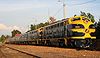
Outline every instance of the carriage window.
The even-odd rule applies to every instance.
[[[56,23],[55,25],[55,29],[57,27]]]
[[[94,29],[95,29],[95,25],[93,24],[92,24],[88,27]]]
[[[51,26],[49,26],[49,29],[51,29]]]
[[[47,31],[47,26],[46,29]]]
[[[51,26],[51,30],[53,27],[54,26]]]
[[[63,21],[61,24],[60,22],[60,26],[63,26]]]
[[[56,26],[57,28],[57,23]]]
[[[59,24],[57,24],[57,27],[59,27]]]
[[[30,32],[30,34],[33,34],[35,32]]]
[[[54,27],[55,25],[55,29],[57,27],[55,23]]]
[[[50,27],[50,25],[48,28],[49,31]]]
[[[51,26],[49,26],[49,29],[51,29]]]
[[[55,28],[54,24],[53,27],[54,28]]]
[[[80,20],[80,17],[76,18],[73,18],[72,21]]]

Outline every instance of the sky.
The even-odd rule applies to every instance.
[[[52,16],[56,18],[56,20],[61,20],[63,17],[63,1],[64,1],[65,5],[66,3],[66,18],[68,17],[72,17],[74,14],[79,15],[80,13],[80,11],[84,11],[84,12],[93,14],[95,18],[95,19],[97,22],[100,17],[100,0],[65,0],[65,1],[63,0],[4,0],[0,0],[0,37],[2,34],[7,35],[11,35],[11,31],[15,29],[19,30],[23,33],[25,33],[28,29],[29,31],[30,24],[39,24],[39,23],[48,21],[48,19],[51,15]]]

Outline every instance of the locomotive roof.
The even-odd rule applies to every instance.
[[[64,19],[63,19],[50,24],[46,26],[44,26],[45,28],[56,24],[66,21],[68,18]]]

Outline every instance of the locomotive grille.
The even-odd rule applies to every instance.
[[[73,35],[71,36],[84,36],[86,34],[82,32],[73,32]]]

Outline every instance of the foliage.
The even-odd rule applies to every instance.
[[[32,25],[32,23],[30,29],[33,30],[35,30],[36,29],[36,25]]]
[[[0,38],[0,42],[4,42],[4,41],[6,38],[3,34]]]
[[[30,29],[33,30],[37,29],[41,27],[43,27],[49,25],[49,23],[48,22],[42,23],[36,25],[32,25],[32,23]]]
[[[81,14],[79,15],[87,17],[86,13],[81,11]]]
[[[45,22],[44,25],[45,26],[49,25],[49,23],[47,22]]]
[[[13,37],[17,34],[21,34],[22,33],[18,30],[14,30],[10,33],[12,33],[12,37]]]
[[[81,11],[81,14],[79,15],[87,17],[90,19],[91,19],[91,20],[94,24],[95,21],[94,16],[92,14],[88,13],[86,15],[86,13]]]
[[[9,35],[4,36],[6,37],[6,39],[10,37]]]

